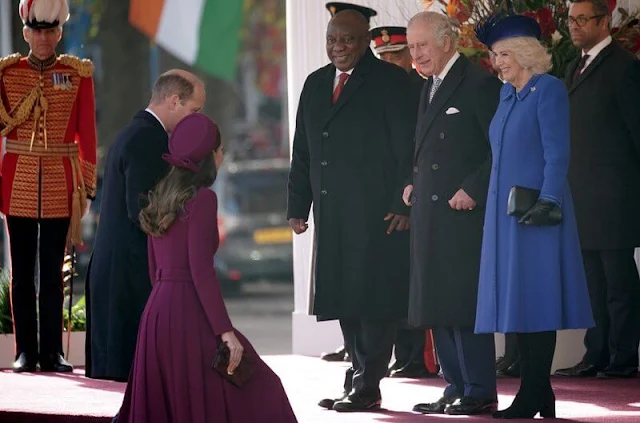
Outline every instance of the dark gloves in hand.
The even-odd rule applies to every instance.
[[[543,226],[558,224],[561,220],[561,210],[559,206],[553,202],[547,200],[539,199],[519,220],[518,222],[526,225]]]

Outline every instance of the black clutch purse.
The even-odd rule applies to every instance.
[[[226,343],[220,341],[213,361],[212,366],[222,377],[237,387],[242,387],[250,378],[254,371],[253,360],[245,351],[240,362],[240,363],[233,373],[234,374],[229,374],[227,371],[229,360],[230,351]]]
[[[522,217],[529,209],[535,205],[539,198],[540,194],[540,190],[518,186],[513,186],[509,193],[507,208],[507,214],[511,216]],[[554,225],[560,223],[562,219],[562,211],[560,207],[555,206],[551,211],[549,215],[550,225]]]

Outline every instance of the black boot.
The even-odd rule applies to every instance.
[[[550,332],[528,333],[518,334],[518,343],[521,361],[521,383],[520,388],[511,406],[505,410],[494,413],[493,417],[503,419],[517,419],[532,418],[539,413],[543,418],[555,418],[555,398],[550,381],[550,372],[556,344],[556,331]]]

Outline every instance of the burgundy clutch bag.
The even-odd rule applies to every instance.
[[[220,341],[213,361],[212,366],[222,377],[237,387],[242,387],[250,378],[254,371],[253,360],[245,351],[243,355],[239,365],[235,370],[233,374],[228,374],[227,370],[229,362],[230,351],[225,342]]]

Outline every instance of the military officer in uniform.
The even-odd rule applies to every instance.
[[[371,18],[377,15],[377,11],[373,9],[368,7],[345,2],[326,2],[326,7],[330,14],[332,18],[338,13],[344,10],[353,10],[358,12],[362,14],[369,23]]]
[[[409,101],[414,105],[416,115],[419,106],[420,96],[425,80],[413,67],[413,61],[408,48],[406,33],[406,27],[390,26],[372,28],[371,34],[375,52],[384,61],[398,65],[408,72],[411,85],[412,96]],[[404,322],[399,327],[396,333],[395,348],[395,362],[390,368],[390,377],[418,378],[425,377],[431,375],[424,363],[425,330],[412,328]]]
[[[96,185],[96,139],[93,63],[72,56],[56,54],[56,48],[62,37],[62,27],[69,17],[68,0],[20,0],[19,11],[24,26],[23,35],[31,51],[26,58],[16,54],[0,59],[0,134],[6,137],[6,153],[2,161],[1,210],[6,217],[10,244],[11,266],[11,295],[16,352],[13,368],[14,372],[35,371],[38,363],[42,371],[71,372],[73,367],[62,358],[63,262],[67,245],[80,243],[80,220],[87,207],[88,199],[94,198]],[[40,267],[39,309],[37,314],[34,275],[36,259]],[[38,338],[38,316],[41,324]]]

